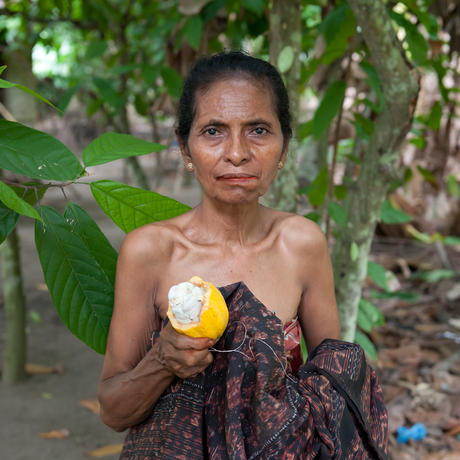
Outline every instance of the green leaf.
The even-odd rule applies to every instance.
[[[32,187],[27,190],[18,186],[10,186],[14,191],[19,198],[21,198],[27,203],[33,207],[38,201],[42,199],[48,187],[44,186],[44,184],[37,182],[28,182],[21,184]],[[34,189],[33,186],[41,186]]]
[[[75,234],[79,236],[91,253],[113,288],[115,287],[115,278],[117,259],[118,255],[116,251],[112,246],[109,241],[100,229],[95,221],[87,214],[85,210],[75,203],[69,202],[66,206],[64,213],[64,217],[69,224]]]
[[[455,175],[449,175],[446,182],[447,190],[449,194],[453,196],[460,197],[460,185]]]
[[[199,16],[191,16],[186,22],[183,28],[183,33],[190,45],[193,49],[198,50],[200,45],[202,35],[203,25],[203,19]]]
[[[432,283],[436,283],[444,279],[456,278],[459,274],[456,270],[440,269],[433,270],[421,273],[414,276],[415,279],[420,279]]]
[[[360,125],[367,135],[371,135],[373,133],[374,129],[374,124],[370,119],[366,118],[360,114],[358,113],[354,113],[354,117],[357,123]]]
[[[35,209],[30,205],[16,195],[15,191],[5,184],[0,181],[0,201],[5,205],[14,211],[18,213],[32,218],[41,220],[41,218]]]
[[[389,200],[385,200],[382,206],[379,214],[379,218],[386,224],[399,224],[408,222],[412,221],[412,217],[399,209],[394,208]]]
[[[319,223],[319,222],[321,218],[321,214],[315,211],[312,211],[305,215],[304,217],[315,222],[315,223]]]
[[[393,292],[372,290],[369,296],[374,299],[383,299],[398,298],[406,302],[417,302],[420,298],[420,294],[416,292],[412,291],[399,291]]]
[[[49,135],[14,122],[0,119],[0,167],[15,173],[33,178],[64,181],[76,179],[83,169],[75,155],[61,142]]]
[[[436,184],[436,180],[434,176],[431,172],[426,169],[421,167],[422,166],[417,166],[418,171],[419,171],[425,180],[431,183]]]
[[[352,242],[351,246],[350,247],[350,259],[354,262],[358,259],[359,255],[359,249],[357,244],[355,243],[357,242]]]
[[[408,167],[407,167],[404,172],[404,182],[408,182],[412,179],[413,175],[412,169]]]
[[[359,310],[369,321],[372,327],[383,326],[385,323],[385,319],[383,314],[374,304],[362,298],[359,301]]]
[[[308,192],[308,197],[309,201],[312,206],[318,206],[322,204],[328,189],[328,171],[327,166],[320,171],[315,179],[312,184]]]
[[[297,134],[300,140],[302,140],[309,136],[311,133],[312,120],[309,120],[309,121],[299,124],[297,128]]]
[[[449,245],[460,245],[460,237],[450,236],[446,236],[444,240],[444,244]]]
[[[138,94],[135,95],[134,105],[136,109],[137,112],[142,116],[146,116],[148,113],[148,107],[143,98]]]
[[[145,141],[129,135],[110,132],[100,136],[90,143],[84,150],[82,154],[83,161],[86,167],[104,164],[118,159],[143,155],[166,149],[167,147],[162,145]]]
[[[330,199],[328,206],[328,212],[331,218],[339,227],[343,227],[345,223],[346,219],[346,213],[344,208],[335,202],[331,200]]]
[[[426,124],[430,129],[435,130],[439,130],[441,121],[442,113],[442,107],[439,101],[436,101],[433,106],[431,110],[427,121]]]
[[[264,8],[265,5],[263,0],[242,0],[241,2],[242,6],[252,11],[258,15],[262,15]]]
[[[415,137],[417,138],[412,138],[409,142],[414,145],[418,148],[420,149],[424,149],[426,144],[426,142],[424,138],[422,137]]]
[[[366,332],[370,332],[371,331],[373,326],[371,322],[365,313],[360,309],[358,309],[357,318],[357,324],[362,330]]]
[[[104,102],[102,99],[96,99],[88,106],[87,110],[87,114],[90,119],[102,106],[103,106]]]
[[[118,102],[118,96],[112,85],[111,81],[97,77],[93,79],[94,83],[96,86],[101,97],[102,97],[103,101],[113,107],[116,107]]]
[[[406,35],[405,39],[407,43],[413,59],[418,65],[424,65],[427,61],[427,55],[429,47],[427,42],[421,33],[417,29],[409,30],[406,29]]]
[[[344,200],[346,197],[347,193],[347,189],[345,186],[341,185],[338,185],[334,186],[334,195],[337,200]]]
[[[361,346],[366,353],[373,359],[375,360],[378,358],[376,349],[374,345],[368,337],[367,335],[362,332],[358,330],[356,330],[355,335],[355,343]]]
[[[5,70],[7,66],[5,65],[3,66],[1,66],[0,69],[0,74],[2,74],[4,70]]]
[[[218,11],[226,5],[227,1],[228,0],[214,0],[209,3],[205,5],[201,12],[201,15],[205,23],[209,21],[215,16]]]
[[[318,28],[319,32],[323,35],[328,43],[332,42],[338,32],[345,21],[346,17],[346,13],[349,8],[348,2],[343,2],[337,7],[329,13],[319,25]]]
[[[142,68],[142,74],[146,84],[149,86],[152,86],[157,78],[159,74],[159,68],[157,67],[144,65]]]
[[[51,106],[57,110],[59,110],[53,104],[43,97],[32,90],[20,84],[15,84],[2,79],[0,79],[0,88],[12,88],[14,87],[19,89],[35,97]]]
[[[8,207],[0,201],[0,244],[2,244],[8,235],[12,232],[16,225],[19,218],[19,214]]]
[[[134,70],[142,67],[142,64],[131,63],[127,63],[127,64],[116,66],[111,69],[112,76],[113,75],[120,75],[131,72]]]
[[[101,56],[107,50],[108,46],[107,42],[105,41],[92,41],[88,46],[86,50],[85,57],[87,59],[92,59]]]
[[[387,278],[386,271],[384,267],[372,261],[368,261],[367,266],[367,274],[376,284],[384,289],[384,290],[389,291],[389,287],[387,282]]]
[[[292,47],[293,46],[285,46],[281,51],[278,57],[277,65],[279,70],[281,74],[283,74],[290,70],[294,61],[294,51]]]
[[[312,133],[316,141],[328,129],[333,119],[338,113],[342,106],[345,95],[346,86],[346,82],[342,81],[336,81],[329,86],[324,97],[315,113],[312,124]]]
[[[43,205],[39,210],[45,222],[47,227],[37,221],[35,227],[35,243],[47,286],[54,304],[62,320],[72,333],[89,346],[99,353],[105,353],[108,332],[113,308],[114,292],[113,288],[91,253],[80,237],[74,232],[68,222],[53,208]]]
[[[160,71],[161,76],[168,91],[168,92],[172,98],[179,98],[181,94],[182,90],[182,77],[174,70],[168,67],[162,67]]]
[[[153,192],[128,186],[118,182],[107,180],[91,182],[91,190],[94,197],[103,210],[121,229],[127,233],[132,230],[148,223],[164,220],[180,215],[189,210],[191,208],[172,199]]]

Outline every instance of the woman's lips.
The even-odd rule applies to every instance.
[[[224,175],[218,176],[217,180],[220,181],[224,181],[234,183],[239,183],[248,182],[257,179],[257,177],[249,174],[226,174]]]

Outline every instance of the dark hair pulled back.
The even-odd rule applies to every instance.
[[[187,143],[191,128],[196,114],[198,97],[215,83],[224,79],[249,77],[261,85],[267,84],[270,89],[274,110],[279,119],[284,138],[289,140],[292,136],[292,116],[290,110],[289,97],[282,78],[274,66],[267,62],[253,57],[242,51],[226,51],[212,56],[199,58],[193,65],[183,85],[183,91],[180,99],[177,126],[178,137],[180,142]]]

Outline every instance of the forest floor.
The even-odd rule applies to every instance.
[[[384,313],[386,324],[370,332],[378,351],[378,360],[371,362],[379,377],[388,407],[390,426],[390,459],[395,460],[460,460],[460,279],[450,278],[435,283],[412,278],[415,270],[443,268],[435,248],[412,241],[378,237],[372,246],[372,259],[395,273],[395,282],[405,294],[372,300]],[[33,240],[33,225],[30,219],[21,219],[18,225],[24,274],[24,287],[29,311],[28,322],[28,363],[49,366],[41,370],[52,373],[43,373],[31,367],[27,381],[13,387],[0,386],[0,457],[11,460],[80,460],[96,449],[122,443],[126,433],[116,433],[104,425],[97,414],[96,391],[104,357],[94,352],[72,335],[62,323],[52,303],[44,282]],[[117,251],[124,235],[97,206],[87,188],[75,187],[67,191],[68,198],[81,204],[98,223]],[[161,191],[189,205],[197,204],[200,194],[196,186],[176,188],[175,196],[173,176]],[[411,425],[422,422],[429,432],[425,439],[402,444],[396,442],[396,428]],[[122,163],[114,163],[96,171],[102,177],[122,181]],[[51,204],[62,210],[64,203],[59,189],[48,191],[43,204]],[[382,296],[382,291],[369,280],[364,290],[365,296]],[[447,253],[456,270],[460,269],[460,252],[450,247]],[[0,355],[2,351],[4,331],[4,310],[0,303]],[[105,458],[118,458],[115,453]],[[52,437],[41,437],[47,433]]]

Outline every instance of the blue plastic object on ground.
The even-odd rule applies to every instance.
[[[420,440],[424,439],[427,435],[427,430],[425,426],[421,423],[417,423],[409,428],[402,426],[397,429],[397,443],[407,443],[409,439]]]

